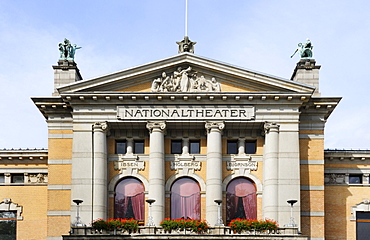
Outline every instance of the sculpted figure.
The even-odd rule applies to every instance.
[[[70,46],[69,47],[69,59],[70,57],[73,61],[75,54],[76,50],[81,48],[83,47],[78,47],[76,46],[78,45],[74,44]]]
[[[188,75],[191,70],[192,70],[190,66],[186,69],[181,71],[180,74],[181,75],[180,86],[181,92],[188,92],[190,85],[190,83]]]
[[[305,44],[299,43],[297,48],[291,57],[292,58],[299,50],[299,52],[301,59],[305,59],[312,58],[313,54],[312,52],[313,46],[310,40],[308,38]]]
[[[219,82],[218,83],[214,77],[213,76],[211,81],[212,83],[212,90],[216,92],[221,92],[221,86]]]
[[[173,77],[173,86],[174,84],[173,90],[176,91],[180,90],[179,88],[181,80],[181,74],[180,74],[182,70],[181,66],[180,68],[179,66],[178,68],[175,72],[174,70]]]
[[[82,48],[80,47],[79,47],[75,44],[72,45],[69,40],[65,38],[63,42],[59,43],[60,58],[58,59],[63,60],[74,60],[76,50]]]
[[[160,88],[162,84],[162,79],[160,78],[156,78],[158,79],[154,79],[151,86],[151,91],[154,92],[159,92],[160,90]]]

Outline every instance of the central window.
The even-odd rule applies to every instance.
[[[115,191],[115,218],[130,219],[140,220],[144,220],[144,187],[141,181],[135,178],[130,177],[124,179],[117,184]]]
[[[188,177],[184,177],[179,179],[174,182],[171,188],[171,218],[174,219],[182,218],[185,219],[200,219],[200,187],[196,181]]]

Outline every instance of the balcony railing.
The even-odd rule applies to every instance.
[[[115,230],[97,230],[90,227],[72,227],[69,235],[63,236],[63,240],[81,240],[79,239],[89,240],[100,239],[98,240],[119,239],[191,239],[246,239],[250,240],[255,239],[264,239],[279,240],[283,239],[296,240],[307,240],[308,238],[298,233],[298,228],[278,228],[277,230],[255,231],[256,230],[249,231],[235,232],[228,227],[210,227],[206,233],[200,234],[193,232],[190,229],[166,231],[161,227],[154,227],[142,226],[135,232]]]

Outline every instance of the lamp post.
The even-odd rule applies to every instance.
[[[283,226],[288,227],[297,227],[297,226],[294,221],[293,212],[293,205],[298,202],[297,201],[296,199],[290,199],[286,201],[288,202],[287,203],[291,205],[291,209],[290,220],[289,224]]]
[[[217,222],[215,226],[224,226],[221,214],[221,206],[222,200],[218,199],[213,201],[218,204],[218,217]]]
[[[152,204],[157,200],[153,199],[147,199],[146,201],[149,205],[149,213],[147,226],[155,226],[152,215],[152,208],[151,210]]]
[[[77,206],[77,211],[76,220],[74,224],[72,225],[77,226],[84,226],[84,225],[81,221],[80,215],[79,214],[79,210],[80,206],[79,205],[84,201],[80,199],[74,199],[73,201]]]

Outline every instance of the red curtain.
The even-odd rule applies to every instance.
[[[199,186],[197,182],[190,178],[181,178],[172,185],[171,190],[171,218],[174,219],[178,218],[191,219],[200,219],[200,190]]]
[[[138,220],[144,220],[144,187],[142,183],[138,180],[134,178],[127,178],[122,180],[118,185],[117,183],[115,194],[116,192],[115,199],[115,218],[125,218],[129,219],[132,218]]]
[[[256,188],[252,182],[245,178],[237,178],[230,182],[227,188],[227,207],[226,205],[227,213],[227,221],[229,222],[233,219],[239,218],[252,219],[257,219],[257,209]]]

